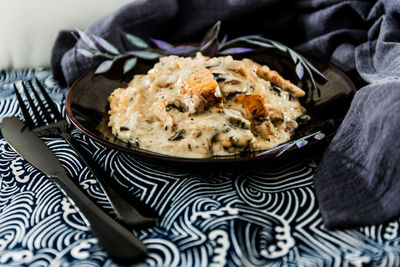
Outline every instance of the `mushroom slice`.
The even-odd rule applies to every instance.
[[[240,112],[235,110],[229,109],[224,109],[224,112],[228,118],[228,121],[234,126],[239,127],[245,129],[250,129],[251,127],[251,122],[244,118],[243,117],[240,113]]]
[[[273,107],[268,107],[270,120],[273,122],[282,122],[284,120],[284,116],[282,112],[279,108]]]
[[[170,109],[174,109],[179,111],[180,112],[187,112],[188,110],[188,108],[182,100],[178,98],[171,98],[170,100],[166,100],[167,104],[166,109],[168,112]]]
[[[238,93],[243,93],[247,91],[247,89],[242,83],[240,80],[236,79],[231,75],[226,73],[220,73],[214,72],[212,73],[216,81],[219,83],[220,89],[222,93],[225,97],[231,94]]]
[[[222,62],[220,61],[216,61],[212,62],[207,63],[209,64],[204,65],[205,68],[209,69],[211,68],[220,66]]]
[[[229,81],[233,79],[233,76],[229,74],[226,73],[214,72],[212,74],[215,80],[219,83],[226,82],[224,81]]]

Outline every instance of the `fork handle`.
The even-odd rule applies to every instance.
[[[113,208],[118,218],[123,222],[128,225],[135,227],[147,227],[152,226],[156,224],[157,220],[156,218],[152,218],[146,217],[139,213],[137,209],[129,202],[122,197],[113,188],[104,176],[99,174],[97,170],[97,166],[94,166],[93,160],[87,157],[84,152],[82,147],[74,141],[69,133],[64,132],[60,134],[75,151],[78,155],[85,163],[93,174],[99,183],[109,202]]]
[[[147,252],[145,245],[138,239],[137,239],[133,233],[129,231],[103,211],[82,192],[68,176],[66,173],[58,173],[49,177],[58,184],[64,191],[68,197],[72,200],[82,213],[89,223],[93,232],[94,232],[100,243],[111,258],[117,263],[125,263],[123,264],[138,262],[138,260],[143,259]]]

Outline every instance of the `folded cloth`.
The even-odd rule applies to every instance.
[[[342,68],[361,87],[356,94],[349,111],[335,137],[324,154],[314,178],[320,209],[327,227],[333,228],[381,222],[400,214],[400,171],[397,165],[400,159],[400,134],[398,126],[400,119],[400,19],[400,6],[396,0],[389,1],[332,0],[328,1],[314,0],[306,1],[274,0],[236,0],[212,1],[200,0],[177,1],[146,0],[133,2],[96,22],[85,30],[87,34],[96,34],[111,42],[122,52],[130,49],[120,36],[125,32],[148,38],[152,37],[174,42],[183,42],[199,41],[203,33],[218,20],[222,21],[223,31],[232,36],[247,34],[262,34],[268,38],[275,39],[306,53],[328,60]],[[52,55],[52,65],[54,76],[62,86],[69,86],[80,76],[99,63],[101,59],[84,57],[76,51],[83,46],[81,41],[73,41],[62,32],[54,45]],[[365,81],[361,84],[360,77]]]
[[[376,224],[400,215],[400,130],[399,126],[400,114],[400,4],[395,1],[388,1],[374,5],[369,15],[374,18],[368,34],[368,41],[358,46],[355,51],[355,61],[358,73],[370,84],[357,91],[350,109],[335,137],[325,152],[319,167],[314,176],[316,191],[324,221],[328,228],[344,227],[355,225]]]

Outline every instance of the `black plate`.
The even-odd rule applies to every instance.
[[[122,76],[121,64],[118,64],[106,74],[94,74],[95,69],[93,69],[76,81],[68,92],[66,103],[67,114],[72,123],[82,132],[105,146],[118,150],[146,159],[183,163],[206,163],[237,162],[252,161],[261,159],[270,161],[295,156],[301,156],[305,153],[326,145],[333,136],[340,124],[348,108],[355,91],[355,87],[351,81],[339,68],[325,61],[308,58],[328,79],[317,79],[317,83],[320,93],[312,89],[311,82],[307,77],[300,82],[295,74],[293,64],[286,54],[274,51],[265,50],[244,55],[261,64],[265,64],[278,71],[285,78],[290,80],[306,90],[306,95],[301,100],[311,118],[309,122],[300,124],[292,140],[273,149],[264,151],[246,152],[239,154],[227,156],[217,156],[209,158],[191,158],[177,157],[156,153],[135,147],[130,144],[115,138],[108,127],[99,131],[99,125],[106,123],[108,104],[107,98],[115,88],[126,87],[134,74],[145,73],[151,68],[154,63],[139,63],[131,73]]]

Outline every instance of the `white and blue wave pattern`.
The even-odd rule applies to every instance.
[[[238,168],[226,167],[197,170],[180,169],[170,166],[155,165],[137,160],[126,154],[108,149],[76,131],[72,134],[90,151],[94,158],[128,193],[146,203],[160,215],[160,221],[154,228],[133,231],[150,249],[146,260],[137,266],[376,266],[400,266],[400,238],[399,219],[383,224],[349,230],[329,231],[324,228],[315,195],[312,178],[316,165],[310,160],[292,162],[285,164],[261,164]],[[75,208],[54,184],[14,152],[2,137],[0,147],[0,266],[116,266],[107,256]],[[45,84],[50,94],[61,108],[66,93],[56,87],[49,70],[29,69],[18,71],[0,71],[0,118],[13,115],[20,115],[20,110],[12,90],[12,83],[36,77]],[[112,214],[112,210],[95,179],[62,139],[50,139],[45,140],[60,159],[70,175],[100,205]]]

